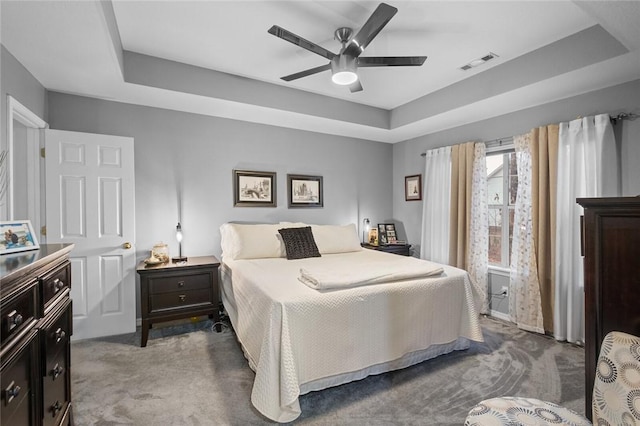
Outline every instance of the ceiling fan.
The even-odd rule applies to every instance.
[[[298,72],[280,78],[286,81],[291,81],[331,69],[333,82],[340,85],[347,85],[352,93],[364,90],[357,74],[357,67],[408,66],[421,66],[428,57],[424,56],[363,57],[359,57],[365,49],[397,12],[397,8],[381,3],[354,37],[353,29],[345,27],[339,28],[335,31],[335,38],[341,42],[342,46],[338,55],[291,32],[275,25],[267,31],[271,34],[330,60],[328,64]]]

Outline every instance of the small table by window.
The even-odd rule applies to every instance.
[[[137,268],[137,272],[140,276],[142,328],[141,346],[146,347],[149,331],[154,323],[206,315],[216,323],[219,323],[219,304],[218,269],[220,262],[213,256],[202,256],[200,257],[189,257],[187,262],[173,263],[168,263],[150,266],[141,261]],[[220,323],[216,325],[216,330],[221,332]]]
[[[411,244],[396,244],[382,245],[376,246],[364,243],[366,244],[362,244],[362,247],[369,249],[400,255],[406,256],[410,256],[410,252]]]

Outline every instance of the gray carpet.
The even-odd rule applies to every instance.
[[[72,343],[72,385],[75,424],[79,426],[90,425],[261,425],[273,423],[259,414],[249,402],[254,374],[248,366],[232,330],[226,329],[221,333],[211,332],[211,321],[202,321],[151,330],[148,347],[139,348],[140,333],[76,342]],[[507,323],[484,317],[481,322],[485,339],[484,344],[473,344],[470,349],[442,356],[396,372],[387,373],[299,397],[303,414],[293,423],[306,425],[462,425],[469,409],[478,401],[492,396],[515,395],[534,397],[559,403],[584,415],[584,349],[569,344],[557,343],[551,338],[522,331]]]

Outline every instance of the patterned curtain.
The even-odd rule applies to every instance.
[[[532,154],[531,133],[514,137],[518,175],[518,184],[513,229],[513,236],[510,269],[510,284],[509,311],[511,319],[519,328],[544,334],[544,328],[536,256],[537,256],[534,236],[532,214]]]
[[[489,302],[488,273],[488,208],[487,183],[486,148],[485,143],[475,143],[474,149],[472,178],[471,213],[471,219],[467,257],[467,270],[472,280],[480,292],[481,301],[480,312],[484,314],[490,314]]]

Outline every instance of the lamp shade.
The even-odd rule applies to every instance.
[[[335,84],[342,85],[350,85],[358,80],[356,58],[344,55],[340,55],[335,57],[331,60],[332,80]]]

